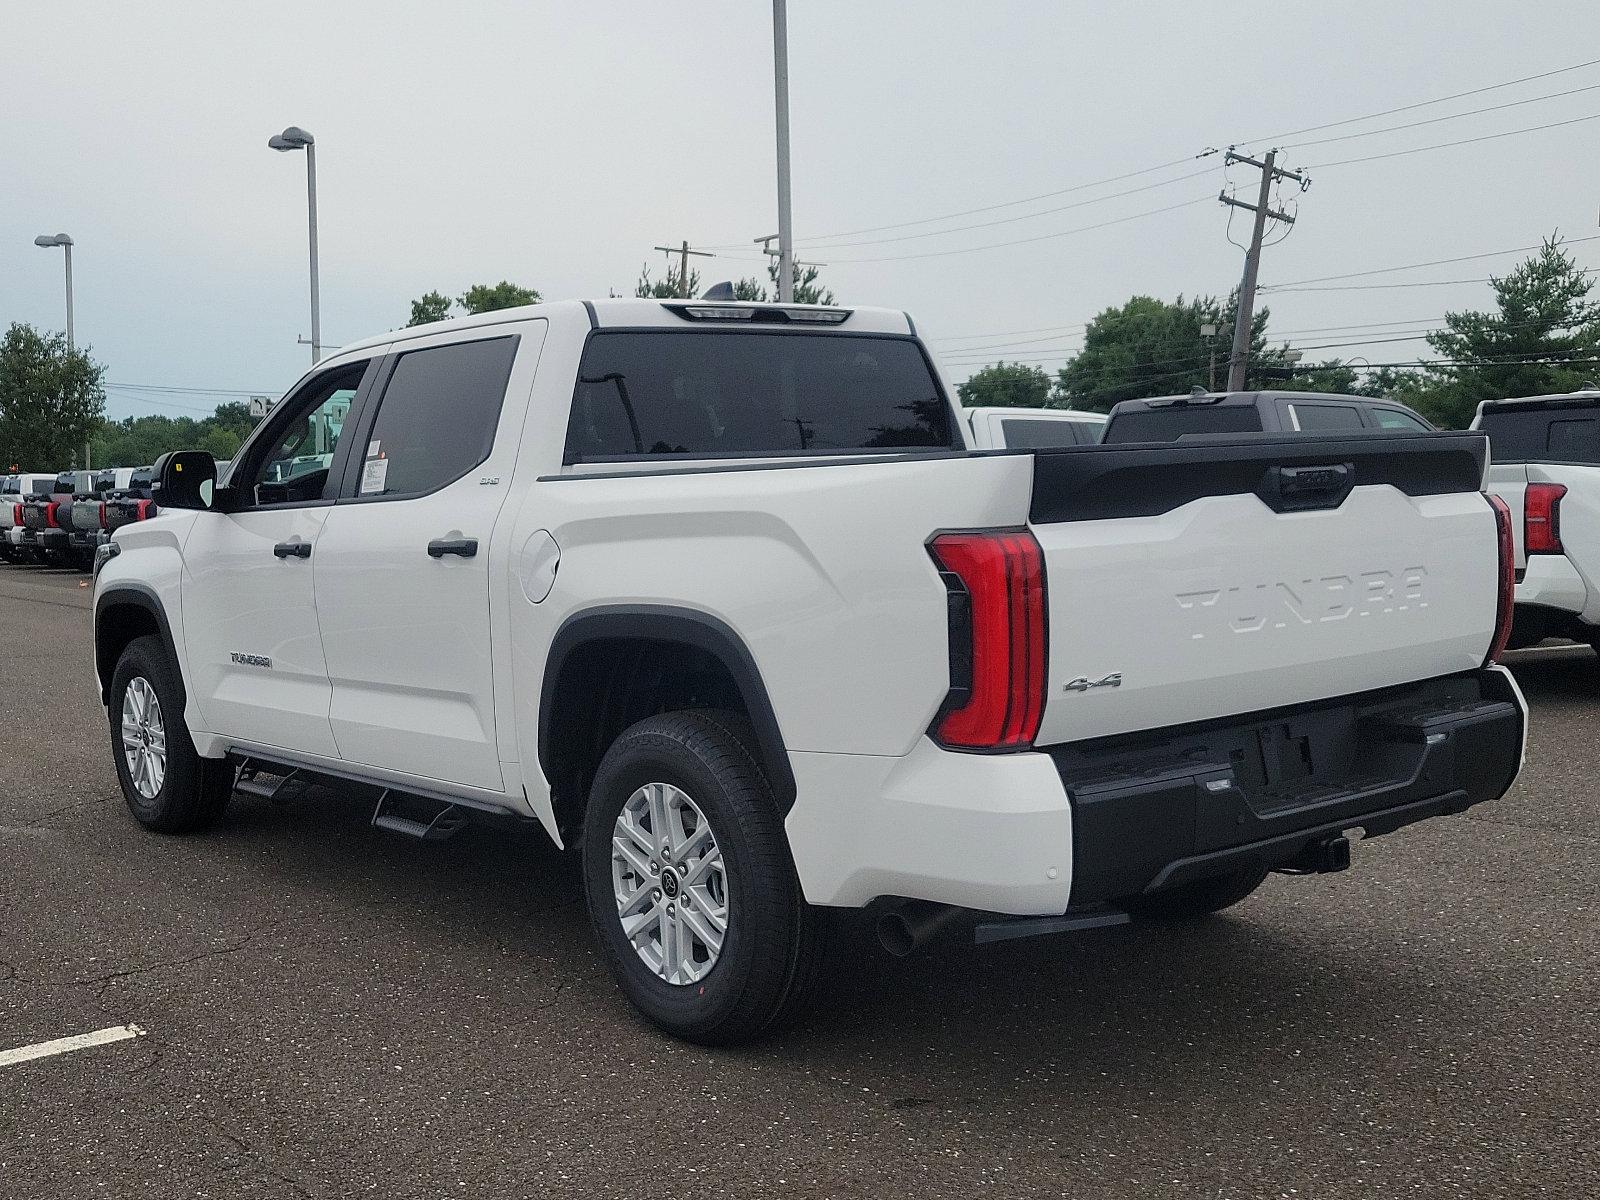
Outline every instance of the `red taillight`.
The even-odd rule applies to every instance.
[[[1511,636],[1515,595],[1515,553],[1512,516],[1508,507],[1497,495],[1487,495],[1488,499],[1494,510],[1497,525],[1499,562],[1497,610],[1493,642],[1485,663],[1497,662],[1505,652]]]
[[[1524,545],[1526,554],[1558,554],[1563,552],[1560,536],[1559,503],[1568,490],[1564,485],[1549,483],[1529,483],[1526,489],[1524,504]]]
[[[101,501],[98,505],[99,528],[103,529],[107,529],[107,505],[105,501]]]
[[[1025,530],[1000,532],[941,534],[928,547],[952,590],[952,692],[946,708],[936,722],[933,735],[945,747],[961,749],[1024,749],[1032,745],[1042,719],[1046,653],[1045,581],[1042,551],[1031,533]]]
[[[144,520],[153,514],[155,506],[153,500],[145,499],[137,501],[137,520]]]
[[[23,511],[23,505],[17,502],[14,506],[13,518],[14,523],[18,528],[24,525]]]
[[[60,506],[59,502],[52,501],[47,503],[46,508],[46,522],[48,527],[53,528],[59,528],[57,517],[58,510]]]

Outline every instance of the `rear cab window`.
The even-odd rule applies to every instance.
[[[1177,440],[1188,434],[1230,434],[1263,432],[1263,426],[1256,405],[1249,404],[1175,404],[1149,409],[1136,408],[1113,414],[1102,439],[1104,443],[1165,442]]]
[[[757,457],[925,449],[962,449],[954,414],[919,343],[908,337],[830,333],[723,332],[700,330],[600,330],[592,334],[585,349],[574,394],[565,447],[565,463],[663,458]]]
[[[1489,437],[1491,458],[1496,462],[1552,461],[1586,465],[1600,465],[1600,404],[1516,405],[1486,410],[1476,427]]]
[[[1096,444],[1098,431],[1097,423],[1065,419],[1057,420],[1044,419],[1002,418],[1002,425],[1004,444],[1007,448],[1057,448],[1067,446]]]

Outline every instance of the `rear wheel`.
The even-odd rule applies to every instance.
[[[135,817],[147,828],[164,833],[183,833],[207,827],[219,817],[232,794],[233,770],[226,760],[202,759],[197,753],[183,719],[182,684],[160,638],[149,635],[132,640],[123,652],[113,674],[107,706],[116,768],[126,803]]]
[[[797,1016],[819,972],[822,939],[818,914],[805,903],[789,856],[780,814],[754,757],[747,725],[733,713],[674,712],[645,719],[625,731],[609,749],[596,774],[584,820],[582,862],[589,913],[611,972],[630,1002],[655,1025],[676,1036],[704,1044],[730,1044],[751,1039]]]
[[[1122,904],[1136,919],[1170,921],[1198,919],[1234,905],[1247,897],[1261,886],[1269,873],[1266,869],[1256,868],[1193,882],[1150,895],[1130,899]]]

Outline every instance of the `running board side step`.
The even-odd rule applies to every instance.
[[[379,795],[371,820],[371,826],[402,836],[425,841],[443,841],[460,832],[470,822],[466,813],[459,805],[422,800],[412,795],[385,788]],[[408,801],[414,806],[420,803],[439,805],[430,820],[424,820],[401,814],[398,810],[402,800]]]
[[[313,781],[307,778],[297,769],[289,769],[280,775],[273,773],[270,768],[247,758],[236,771],[233,789],[235,793],[267,800],[276,804],[283,804],[296,797],[309,788]],[[262,770],[267,770],[268,774],[263,778]]]

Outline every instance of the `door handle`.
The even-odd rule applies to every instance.
[[[290,557],[309,558],[312,551],[311,543],[303,541],[277,543],[274,547],[273,552],[276,557],[283,559]]]
[[[430,557],[439,559],[448,554],[469,558],[475,557],[478,547],[478,540],[470,538],[458,539],[433,539],[427,545],[427,552]]]

